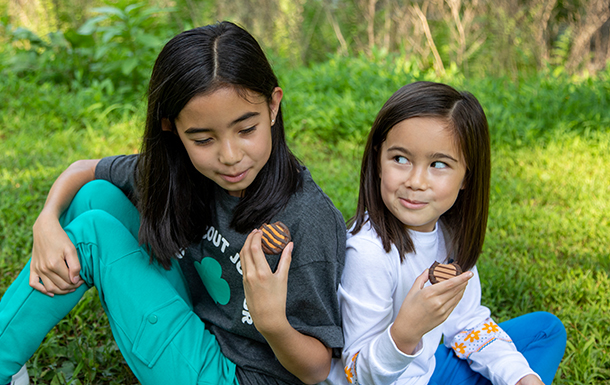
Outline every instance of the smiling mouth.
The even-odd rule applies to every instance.
[[[413,200],[401,198],[400,200],[403,205],[407,208],[412,209],[420,209],[426,206],[428,202],[425,202]]]
[[[226,174],[220,174],[221,178],[230,183],[237,183],[244,179],[246,176],[248,172],[248,170],[247,170],[237,174],[232,175]]]

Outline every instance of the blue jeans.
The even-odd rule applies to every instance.
[[[545,385],[551,384],[564,353],[566,344],[566,331],[560,320],[555,316],[546,312],[533,312],[499,324],[502,329],[510,336],[516,346],[517,350],[523,354],[530,366],[541,378]],[[428,384],[433,385],[449,384],[456,385],[491,385],[490,381],[478,373],[471,370],[466,360],[459,359],[452,350],[440,344],[435,354],[436,368]]]
[[[235,384],[235,365],[223,355],[216,340],[192,309],[183,277],[177,263],[168,272],[156,263],[151,263],[146,250],[138,244],[139,215],[136,209],[121,191],[108,182],[98,180],[89,183],[81,189],[61,219],[62,225],[77,249],[81,266],[81,275],[86,283],[72,293],[50,297],[29,287],[29,262],[0,300],[0,384],[9,383],[11,378],[34,353],[46,335],[78,302],[86,290],[93,286],[97,288],[102,305],[107,315],[116,341],[125,359],[142,384]]]

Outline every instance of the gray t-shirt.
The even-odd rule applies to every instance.
[[[206,324],[207,328],[215,335],[224,355],[237,365],[237,376],[240,384],[301,384],[300,380],[287,371],[277,360],[269,346],[252,322],[244,295],[239,254],[247,235],[235,232],[229,225],[233,212],[239,200],[218,187],[214,190],[216,205],[216,217],[200,242],[189,247],[180,262],[189,286],[195,311]],[[344,261],[346,231],[342,216],[329,199],[314,182],[308,170],[303,167],[301,171],[303,180],[302,187],[290,200],[287,207],[268,222],[282,221],[290,230],[294,246],[289,274],[286,311],[288,320],[294,328],[302,333],[315,337],[331,348],[341,348],[343,344],[340,314],[336,297],[336,293]],[[106,158],[99,162],[95,177],[108,180],[123,190],[131,199],[135,200],[133,181],[135,166],[135,156]],[[272,269],[276,268],[279,259],[279,255],[269,255],[267,259]]]

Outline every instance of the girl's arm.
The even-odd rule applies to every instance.
[[[453,305],[444,306],[449,300],[442,296],[456,297],[450,301],[458,301],[469,274],[465,274],[448,281],[422,288],[427,279],[426,273],[419,275],[420,271],[425,271],[429,261],[415,263],[416,259],[401,264],[398,252],[394,247],[387,253],[373,229],[365,227],[357,234],[348,239],[345,267],[343,271],[339,292],[345,339],[345,348],[342,356],[346,374],[353,383],[382,384],[394,383],[411,384],[420,382],[428,369],[425,362],[439,341],[430,342],[441,336],[441,330],[434,331],[429,339],[421,338],[424,332],[441,323],[443,314],[449,311]],[[424,358],[411,373],[408,370],[412,362],[423,354]],[[431,304],[418,303],[410,304],[416,300]]]
[[[262,234],[260,230],[254,230],[247,238],[240,255],[246,301],[255,326],[267,341],[281,364],[289,371],[304,382],[313,384],[323,381],[327,377],[330,370],[331,358],[331,349],[315,338],[301,333],[292,327],[286,318],[287,283],[293,245],[292,241],[283,251],[276,272],[272,272],[261,248],[261,240]]]
[[[32,258],[30,268],[30,286],[37,290],[50,296],[57,294],[63,294],[73,291],[83,283],[80,277],[80,265],[76,249],[59,223],[60,216],[69,205],[73,198],[83,185],[95,178],[95,169],[99,160],[79,160],[70,165],[57,179],[51,187],[44,206],[33,227],[33,241]]]

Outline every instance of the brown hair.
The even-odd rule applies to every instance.
[[[464,179],[464,187],[460,192],[453,206],[441,216],[448,238],[447,251],[465,271],[471,269],[476,263],[483,247],[488,215],[491,166],[490,143],[488,125],[483,109],[475,97],[468,92],[460,92],[445,84],[429,82],[416,82],[402,87],[388,99],[377,116],[369,134],[362,162],[358,202],[356,214],[350,221],[353,226],[352,234],[357,234],[368,220],[381,239],[385,251],[389,252],[392,244],[396,245],[402,262],[407,254],[414,251],[413,241],[403,225],[385,206],[381,196],[379,178],[379,161],[381,146],[390,130],[401,121],[416,117],[428,117],[437,118],[447,123],[447,127],[454,134],[465,161],[467,169]]]

